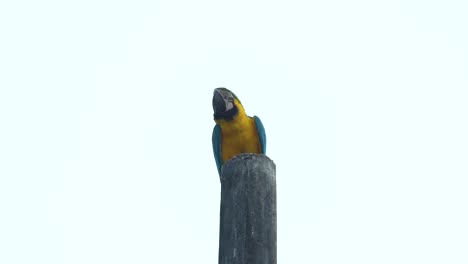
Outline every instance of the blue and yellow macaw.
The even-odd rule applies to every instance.
[[[216,124],[213,130],[212,139],[212,143],[214,155],[219,175],[221,175],[221,169],[223,164],[232,157],[241,153],[247,153],[266,154],[266,136],[264,127],[260,119],[256,116],[251,117],[246,114],[243,106],[235,94],[226,88],[218,88],[214,90],[213,101],[214,119]]]

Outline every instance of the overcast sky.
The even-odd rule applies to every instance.
[[[249,115],[258,115],[265,125],[268,141],[267,154],[277,165],[278,219],[278,263],[468,263],[468,31],[468,3],[463,1],[98,1],[1,1],[0,9],[0,263],[77,263],[218,263],[218,251],[220,186],[211,146],[213,123],[211,100],[214,87],[227,87],[237,94]]]

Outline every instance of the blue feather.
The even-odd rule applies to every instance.
[[[266,154],[266,136],[265,129],[259,117],[255,116],[254,115],[254,120],[260,145],[261,154]]]
[[[221,155],[221,129],[219,125],[215,125],[212,135],[212,143],[214,156],[216,163],[219,175],[221,175],[222,158]]]

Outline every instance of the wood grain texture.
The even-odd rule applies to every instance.
[[[219,264],[277,264],[277,243],[276,245],[277,234],[276,229],[277,225],[276,212],[276,167],[273,161],[264,155],[254,154],[240,154],[225,163],[222,169],[221,178],[220,236],[219,247]]]

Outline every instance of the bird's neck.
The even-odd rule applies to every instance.
[[[228,118],[224,118],[216,119],[215,120],[216,123],[221,126],[221,129],[226,128],[230,130],[242,130],[244,127],[249,125],[250,119],[246,114],[242,104],[236,100],[234,102],[234,108],[236,109],[235,114],[234,114]]]

